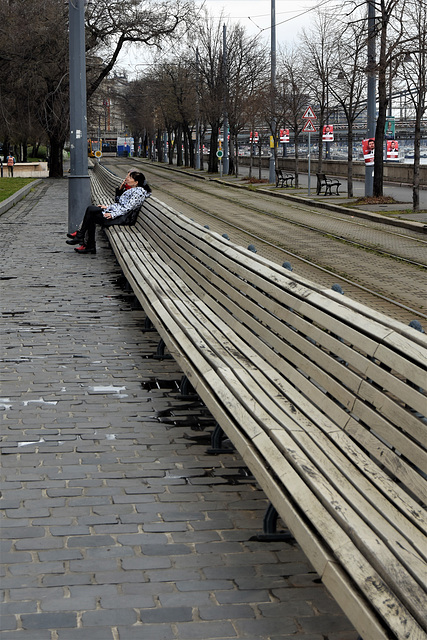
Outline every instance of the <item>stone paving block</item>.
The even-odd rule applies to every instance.
[[[37,602],[33,601],[20,601],[18,602],[4,602],[0,603],[0,611],[2,616],[9,614],[14,614],[33,613],[37,611]],[[2,628],[0,621],[0,629]]]
[[[87,611],[82,614],[82,623],[83,627],[109,626],[128,625],[132,625],[136,623],[137,619],[137,614],[132,608],[119,609],[117,608],[113,610],[103,609],[105,610]]]
[[[259,619],[251,620],[240,619],[235,621],[235,626],[239,635],[244,638],[248,635],[262,638],[274,635],[282,639],[291,637],[297,633],[298,629],[295,621],[291,616],[287,616],[284,610],[282,618],[267,619],[263,618]]]
[[[71,597],[56,599],[45,599],[41,602],[40,607],[42,611],[47,612],[76,611],[96,609],[96,597],[80,596],[76,597]]]
[[[7,522],[2,523],[2,534],[3,538],[10,539],[15,539],[34,538],[43,537],[45,534],[45,530],[41,527],[21,526],[17,526],[15,522],[9,527]]]
[[[89,632],[88,628],[68,629],[61,629],[57,630],[57,640],[115,640],[113,629],[109,626],[102,626],[98,628],[91,627]]]
[[[81,535],[68,539],[68,547],[78,547],[85,548],[90,547],[113,546],[115,545],[115,540],[109,535],[95,535],[79,536]]]
[[[198,591],[202,590],[205,591],[220,591],[230,589],[235,589],[235,586],[233,580],[196,580],[186,579],[188,580],[181,581],[177,580],[176,584],[176,588],[183,592]]]
[[[145,624],[132,627],[127,627],[125,628],[118,626],[119,640],[141,640],[144,638],[143,633],[148,640],[175,640],[177,636],[174,632],[171,625],[163,624]],[[62,640],[75,640],[72,638],[65,638]]]
[[[61,613],[47,613],[27,614],[21,615],[21,620],[23,629],[48,629],[69,628],[73,628],[77,626],[77,614],[72,612]]]
[[[126,571],[138,569],[144,570],[161,569],[167,569],[171,568],[172,564],[172,559],[168,557],[162,556],[159,557],[155,555],[156,556],[142,557],[124,558],[122,562],[122,568]]]
[[[52,632],[46,629],[40,630],[33,629],[27,630],[20,629],[16,631],[3,631],[1,634],[1,640],[52,640]]]
[[[0,623],[1,624],[0,629],[0,633],[1,631],[16,630],[17,628],[17,620],[15,616],[15,615],[8,614],[10,615],[4,614],[2,612]]]
[[[216,598],[219,604],[244,603],[255,603],[270,602],[271,600],[268,590],[252,589],[254,590],[241,590],[236,589],[220,592],[216,592]]]
[[[83,585],[91,583],[92,579],[92,574],[87,573],[83,574],[67,573],[61,574],[44,574],[41,580],[41,585],[45,587],[49,587],[62,586],[70,587],[72,585]]]
[[[256,618],[255,609],[248,605],[237,604],[235,605],[202,606],[198,608],[200,619],[205,621],[210,620],[226,620],[251,619]]]
[[[230,638],[239,638],[233,625],[227,621],[211,621],[209,622],[201,622],[183,623],[177,624],[178,638],[181,640],[226,640]]]
[[[160,623],[168,623],[175,624],[181,622],[189,622],[193,620],[193,611],[191,606],[183,606],[179,607],[162,607],[147,609],[140,609],[140,618],[143,623],[151,624]]]

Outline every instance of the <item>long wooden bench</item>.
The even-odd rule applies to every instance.
[[[107,232],[112,248],[131,287],[182,371],[244,460],[326,586],[364,640],[401,639],[419,640],[427,638],[427,610],[426,463],[427,404],[426,400],[427,342],[424,334],[351,301],[332,290],[324,291],[298,276],[203,227],[152,197],[145,203],[135,227],[110,227]]]

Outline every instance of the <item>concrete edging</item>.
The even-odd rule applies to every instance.
[[[4,214],[7,211],[11,208],[18,202],[24,198],[34,187],[43,181],[43,179],[39,178],[30,183],[19,190],[14,194],[2,202],[0,204],[0,215]]]

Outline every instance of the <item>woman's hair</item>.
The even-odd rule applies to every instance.
[[[137,181],[139,187],[143,187],[146,192],[151,194],[152,190],[151,188],[147,182],[144,174],[140,172],[134,171],[132,171],[129,175],[135,180]]]

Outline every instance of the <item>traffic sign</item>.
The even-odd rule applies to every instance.
[[[222,158],[223,156],[223,151],[220,149],[218,149],[216,153],[216,155],[218,158]]]
[[[95,157],[97,158],[101,158],[102,156],[102,152],[100,150],[96,150],[98,151],[95,151]]]
[[[316,115],[315,115],[313,110],[311,106],[308,106],[303,116],[302,115],[303,119],[309,119],[314,120],[312,119],[317,119]]]
[[[302,130],[302,132],[316,132],[317,130],[310,119],[309,119],[304,126],[304,127]]]

